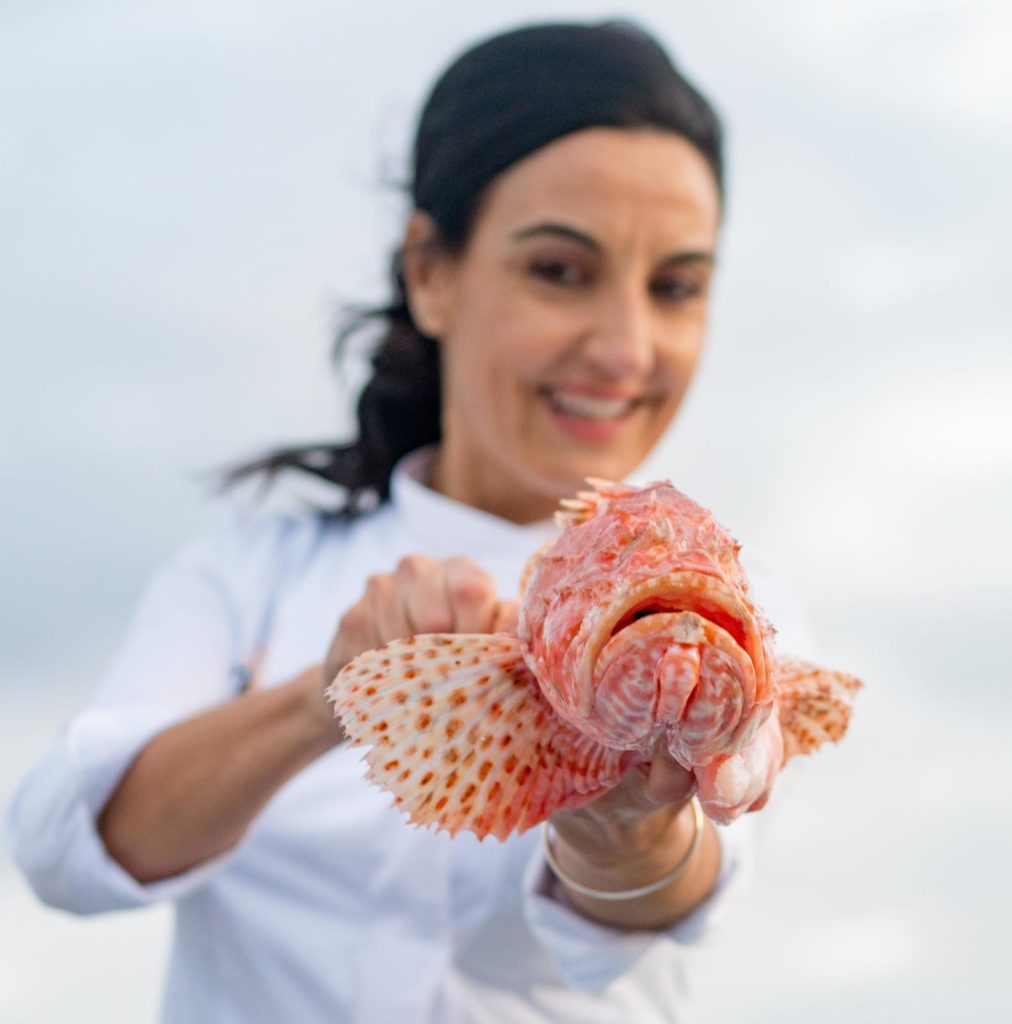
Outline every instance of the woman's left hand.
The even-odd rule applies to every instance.
[[[586,851],[588,857],[594,858],[596,846],[600,860],[607,860],[612,853],[619,854],[651,847],[671,828],[672,823],[686,807],[697,787],[693,773],[680,765],[665,751],[658,751],[652,760],[630,769],[616,786],[590,803],[578,809],[558,811],[552,818],[552,824],[562,838]]]
[[[603,923],[626,928],[658,928],[668,926],[699,904],[712,890],[720,869],[720,847],[712,824],[705,820],[699,844],[694,845],[695,817],[690,802],[697,787],[693,773],[675,762],[666,751],[657,751],[652,760],[630,769],[616,786],[582,808],[559,811],[550,820],[557,837],[552,847],[562,872],[584,886],[605,891],[634,890],[663,878],[685,860],[685,866],[671,884],[648,896],[625,900],[601,901],[566,888],[567,899],[584,913]]]

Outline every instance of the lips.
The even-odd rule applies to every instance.
[[[597,394],[580,391],[545,388],[541,392],[553,409],[561,414],[588,420],[604,421],[621,419],[627,416],[643,402],[642,397],[633,397]]]

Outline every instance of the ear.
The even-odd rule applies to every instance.
[[[405,285],[407,302],[414,322],[428,336],[440,339],[449,331],[452,320],[453,278],[453,259],[441,244],[438,230],[430,215],[422,211],[416,210],[411,213],[406,226],[404,240],[400,251],[401,267]]]

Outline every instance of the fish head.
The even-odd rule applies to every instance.
[[[595,492],[583,492],[575,502],[565,503],[562,534],[531,561],[521,602],[518,630],[528,664],[558,715],[604,745],[647,749],[684,709],[691,684],[677,682],[678,674],[691,675],[701,644],[727,649],[727,658],[750,677],[748,701],[771,702],[772,629],[751,602],[748,581],[738,559],[739,544],[702,508],[665,480],[638,487],[595,482]],[[664,690],[681,687],[681,704]],[[745,721],[733,725],[744,737]]]

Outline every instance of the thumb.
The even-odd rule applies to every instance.
[[[651,798],[661,804],[683,804],[691,798],[697,787],[696,779],[692,771],[683,767],[666,753],[658,753],[651,762],[647,780],[647,791]]]
[[[492,625],[491,632],[504,632],[515,634],[518,627],[519,602],[515,600],[507,600],[498,602]]]

